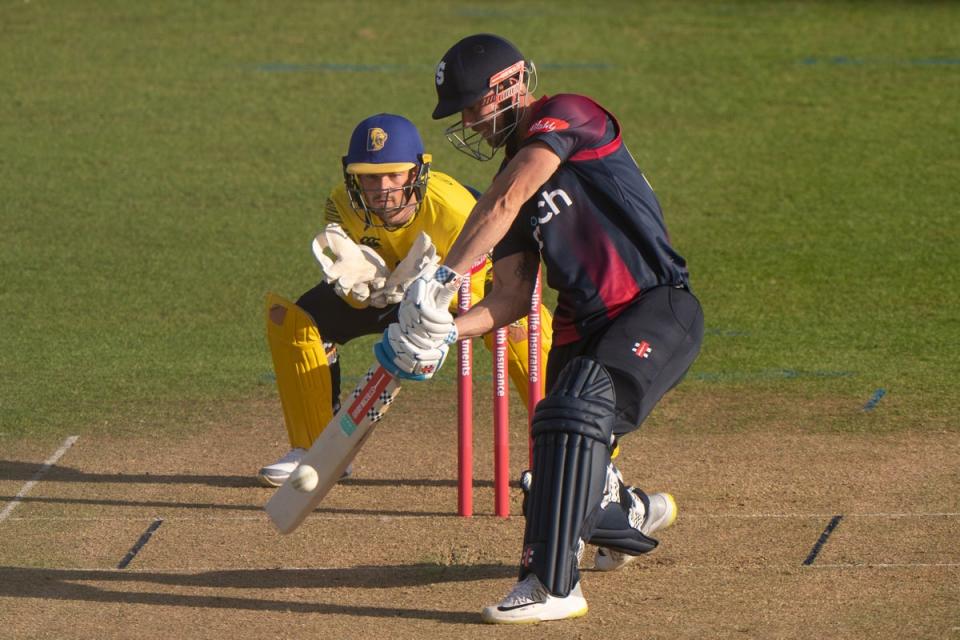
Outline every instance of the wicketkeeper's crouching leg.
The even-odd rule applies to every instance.
[[[333,345],[324,345],[314,319],[295,303],[274,293],[268,293],[266,303],[267,338],[273,362],[279,396],[291,449],[289,453],[275,463],[261,468],[257,478],[266,486],[278,486],[283,483],[299,462],[299,457],[316,439],[334,415],[334,399],[338,394],[338,382],[331,373],[331,364],[335,364],[336,351]]]

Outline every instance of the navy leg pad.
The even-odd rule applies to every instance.
[[[615,392],[611,378],[602,365],[589,358],[576,358],[565,367],[547,397],[539,403],[533,420],[534,464],[532,483],[525,510],[526,522],[520,578],[533,571],[550,592],[562,597],[566,596],[579,579],[576,552],[580,537],[594,528],[603,494],[614,424]]]

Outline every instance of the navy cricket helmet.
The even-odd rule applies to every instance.
[[[519,121],[524,102],[523,95],[532,91],[531,84],[536,76],[534,67],[513,44],[502,37],[490,34],[477,34],[463,39],[450,48],[437,65],[435,80],[438,102],[432,115],[436,120],[458,113],[482,101],[480,108],[485,108],[492,104],[495,108],[485,112],[480,121],[466,122],[462,119],[445,130],[445,135],[455,148],[479,160],[490,160],[512,135]],[[485,129],[486,135],[480,133],[477,124],[490,123]]]
[[[514,45],[504,38],[490,34],[478,34],[464,38],[451,47],[444,55],[436,69],[435,81],[438,101],[432,115],[433,119],[441,119],[461,111],[474,103],[488,93],[497,83],[492,80],[518,63],[524,62],[524,56]]]

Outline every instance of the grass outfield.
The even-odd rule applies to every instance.
[[[339,180],[339,161],[354,123],[379,110],[403,113],[419,125],[438,168],[482,189],[496,168],[457,154],[431,119],[433,66],[449,45],[470,32],[493,31],[511,38],[540,67],[540,93],[579,92],[592,96],[622,118],[626,141],[662,200],[675,245],[690,261],[694,286],[704,305],[708,334],[702,354],[679,393],[739,392],[822,399],[843,408],[824,429],[958,429],[958,282],[960,140],[960,6],[946,3],[759,3],[755,2],[547,3],[376,3],[130,2],[17,2],[0,2],[0,433],[6,436],[189,428],[197,415],[237,398],[274,394],[263,328],[263,294],[270,289],[294,297],[319,278],[309,250],[326,194]],[[369,339],[345,350],[346,378],[357,376],[371,362]],[[438,384],[452,386],[452,366]]]

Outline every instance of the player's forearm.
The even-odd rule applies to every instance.
[[[515,296],[490,294],[466,313],[456,318],[455,322],[459,337],[464,338],[478,337],[491,332],[497,328],[509,325],[524,316],[529,309],[529,300],[524,304],[517,304],[524,300]]]
[[[493,248],[507,233],[519,209],[519,205],[513,206],[505,194],[496,194],[488,190],[480,199],[468,218],[457,239],[444,260],[444,264],[458,273],[464,274],[469,272],[470,268],[478,258],[491,252]]]
[[[522,205],[533,196],[560,165],[560,159],[550,147],[541,143],[534,143],[522,149],[497,176],[491,185],[478,200],[457,240],[444,260],[444,264],[458,273],[467,273],[471,265],[481,256],[491,252],[493,248],[508,232]]]
[[[529,312],[530,298],[536,283],[537,272],[539,265],[539,255],[535,252],[519,252],[499,259],[493,266],[493,286],[491,291],[466,314],[456,319],[458,333],[462,337],[474,337],[486,334],[497,328],[505,326],[523,317]]]

